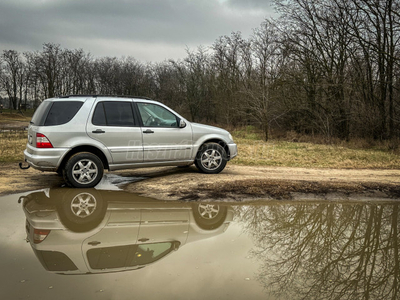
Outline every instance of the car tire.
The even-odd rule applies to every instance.
[[[91,153],[87,152],[80,152],[70,157],[65,166],[63,172],[63,176],[65,181],[67,185],[71,187],[82,188],[90,188],[96,186],[102,178],[104,170],[103,162],[95,155]]]
[[[208,174],[216,174],[221,172],[225,168],[227,161],[227,155],[225,149],[220,145],[216,143],[207,143],[202,145],[197,153],[196,157],[195,162],[196,167],[202,172]]]
[[[102,197],[100,192],[94,189],[64,189],[62,198],[57,203],[57,210],[61,223],[68,229],[74,232],[86,232],[92,230],[98,226],[104,218],[107,206],[107,202]]]
[[[224,222],[226,218],[227,214],[227,207],[214,204],[201,203],[199,204],[195,204],[192,206],[194,218],[197,225],[201,228],[205,230],[212,230],[220,227]]]

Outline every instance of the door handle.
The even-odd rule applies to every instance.
[[[153,133],[155,132],[149,129],[146,130],[142,132],[145,133],[147,134],[148,133]]]
[[[148,238],[142,238],[137,241],[144,242],[145,242],[149,240]]]
[[[106,132],[101,129],[97,129],[97,130],[91,132],[94,133],[104,133]]]
[[[94,246],[101,244],[101,242],[95,241],[91,241],[93,242],[89,242],[88,244]]]

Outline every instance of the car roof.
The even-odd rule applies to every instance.
[[[131,99],[135,101],[142,101],[148,103],[163,104],[159,102],[151,99],[147,97],[138,96],[126,95],[67,95],[65,96],[61,96],[53,98],[46,99],[46,100],[51,101],[64,101],[67,99],[70,101],[84,101],[88,98],[96,98],[96,101],[101,100],[113,101],[117,101],[123,99]]]
[[[121,98],[140,99],[147,100],[153,100],[149,98],[141,96],[125,95],[106,95],[98,94],[100,95],[94,94],[96,95],[71,95],[59,96],[58,99],[75,98],[91,98],[89,97],[98,98],[105,98],[109,99],[116,98],[120,99]]]

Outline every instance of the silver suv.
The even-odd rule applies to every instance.
[[[74,187],[93,187],[102,179],[104,169],[113,170],[146,167],[169,166],[188,166],[194,163],[201,172],[212,174],[221,172],[228,161],[237,155],[237,147],[228,131],[219,128],[190,122],[163,104],[148,99],[132,97],[98,96],[67,96],[44,100],[33,116],[28,129],[28,143],[24,153],[26,162],[31,166],[42,171],[54,171],[62,174],[67,184]]]
[[[92,189],[74,189],[63,188],[38,191],[20,197],[26,217],[26,227],[27,239],[30,243],[33,250],[45,269],[51,272],[63,274],[91,274],[126,271],[139,269],[156,262],[172,252],[187,244],[216,236],[225,232],[233,219],[234,209],[229,206],[210,203],[183,203],[171,201],[160,201],[137,196],[121,191],[108,191]]]

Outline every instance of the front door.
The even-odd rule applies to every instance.
[[[143,126],[142,128],[143,138],[144,162],[159,161],[177,161],[190,160],[192,153],[192,131],[189,123],[185,128],[179,128],[179,118],[169,110],[160,105],[150,103],[140,102],[137,103]]]

